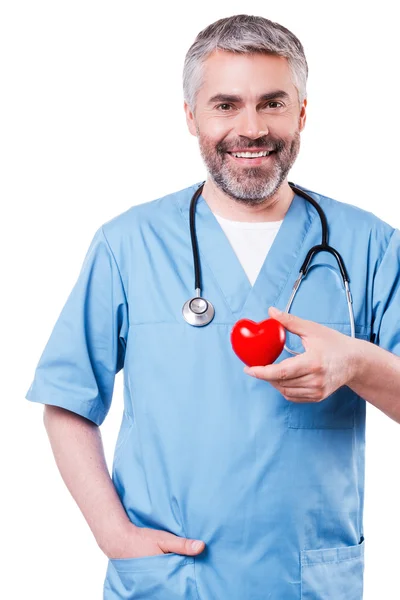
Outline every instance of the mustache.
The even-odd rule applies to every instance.
[[[249,148],[260,148],[264,150],[273,151],[277,152],[282,151],[285,147],[285,142],[282,140],[272,140],[263,138],[259,138],[255,140],[248,140],[246,146],[242,141],[238,143],[234,144],[230,144],[229,148],[225,144],[221,143],[216,146],[217,152],[222,153],[230,152],[235,149],[237,151],[241,151],[245,152]]]

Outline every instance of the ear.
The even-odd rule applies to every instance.
[[[186,120],[189,131],[193,136],[197,137],[196,125],[195,124],[194,115],[193,113],[186,102],[185,100],[184,104],[184,108],[186,116]]]
[[[299,120],[299,131],[301,131],[304,129],[306,121],[306,113],[307,99],[304,99],[303,102],[300,113]]]

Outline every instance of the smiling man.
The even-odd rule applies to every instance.
[[[40,359],[27,399],[45,404],[45,425],[60,472],[108,560],[104,587],[104,600],[267,600],[362,600],[365,546],[363,520],[366,404],[371,403],[400,423],[400,232],[370,213],[289,182],[287,176],[299,152],[301,132],[305,126],[307,66],[302,45],[291,31],[262,17],[239,15],[217,21],[200,32],[187,54],[184,67],[184,107],[189,130],[197,138],[208,174],[207,180],[131,208],[104,224],[94,235],[80,273]],[[239,319],[266,320],[268,315],[281,322],[299,356],[292,357],[285,347],[275,364],[245,368],[230,344],[231,329]],[[99,428],[110,410],[115,374],[124,369],[124,410],[110,478],[105,461]],[[324,250],[314,256],[288,316],[284,311],[308,251],[314,247]],[[352,292],[345,292],[334,252],[327,250],[328,239],[345,263]]]

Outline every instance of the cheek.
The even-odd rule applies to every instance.
[[[200,130],[204,136],[217,143],[223,140],[234,128],[233,120],[228,121],[228,119],[221,119],[221,117],[213,116],[208,116],[203,119],[201,123],[199,123]]]
[[[282,115],[282,118],[276,121],[274,131],[284,139],[288,139],[289,140],[293,139],[298,132],[300,123],[296,115],[291,114]]]

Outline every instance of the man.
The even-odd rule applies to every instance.
[[[195,229],[200,255],[202,297],[211,300],[216,316],[201,328],[186,323],[181,308],[194,293],[193,259],[190,232],[190,201],[202,183],[134,207],[104,224],[95,234],[77,280],[42,354],[27,399],[45,403],[44,420],[60,473],[109,561],[104,586],[104,599],[297,600],[308,598],[361,599],[363,594],[364,536],[363,526],[365,414],[368,401],[400,423],[400,275],[400,232],[367,212],[307,190],[327,216],[330,244],[340,252],[350,277],[355,326],[352,338],[346,299],[334,256],[326,252],[317,254],[292,306],[296,316],[283,312],[308,249],[321,243],[321,225],[316,209],[289,185],[287,176],[299,152],[300,134],[305,126],[307,65],[301,43],[288,29],[261,17],[239,15],[216,21],[199,34],[186,56],[184,71],[185,114],[190,132],[197,137],[209,175],[196,202]],[[275,364],[246,368],[232,349],[229,332],[240,318],[262,321],[270,315],[286,327],[291,347],[304,352],[293,358],[285,349]],[[124,412],[110,479],[105,462],[99,428],[110,408],[115,374],[124,367]]]

